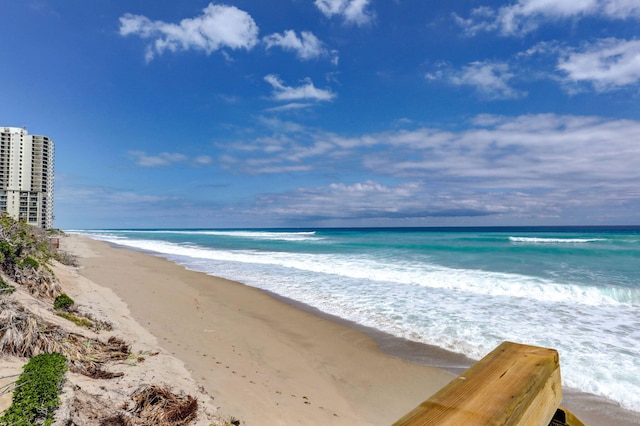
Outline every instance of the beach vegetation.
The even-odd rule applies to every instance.
[[[103,330],[112,330],[112,324],[107,321],[96,319],[90,313],[82,312],[76,308],[74,300],[66,294],[62,293],[55,298],[53,306],[57,316],[61,317],[79,326],[91,329],[97,333]]]
[[[51,298],[60,293],[60,287],[54,274],[48,264],[57,251],[51,245],[47,231],[16,220],[5,213],[0,213],[0,270],[17,284],[25,287],[34,295]]]
[[[59,404],[59,394],[62,388],[63,378],[66,371],[66,357],[59,353],[50,353],[48,354],[41,354],[30,359],[28,363],[23,367],[23,372],[16,382],[11,405],[0,418],[0,425],[7,426],[51,425],[53,421],[53,415]]]
[[[56,315],[65,319],[81,327],[92,328],[94,324],[93,322],[86,318],[78,316],[73,313],[69,312],[57,312]]]
[[[67,311],[75,304],[74,300],[66,294],[64,293],[63,293],[59,295],[54,299],[54,309],[58,311],[60,310]]]
[[[76,267],[79,266],[78,258],[74,255],[68,252],[61,250],[57,250],[54,254],[54,258],[63,265]]]
[[[113,329],[109,322],[79,310],[73,299],[64,293],[52,269],[52,261],[57,261],[65,265],[78,266],[78,260],[74,255],[58,250],[56,241],[51,239],[52,233],[16,220],[4,213],[0,213],[0,299],[0,355],[29,359],[20,378],[3,392],[14,392],[12,406],[0,415],[0,426],[50,425],[60,400],[59,396],[65,371],[81,374],[90,378],[103,380],[124,376],[123,372],[111,371],[113,364],[125,364],[129,360],[138,364],[145,361],[145,355],[154,356],[159,352],[132,354],[130,346],[123,340],[114,336],[106,340],[87,336],[83,332],[61,321],[49,320],[41,314],[43,303],[53,307],[55,314],[81,327],[87,327],[96,331]],[[190,425],[197,416],[198,399],[181,391],[177,393],[163,386],[145,385],[132,394],[132,409],[123,408],[111,418],[106,418],[115,412],[104,405],[101,425],[120,425],[133,426],[150,425]],[[72,389],[73,399],[63,398],[63,405],[68,404],[79,413],[85,408],[79,401],[88,396]],[[16,290],[40,300],[28,304],[8,294]],[[72,411],[65,411],[71,420]]]
[[[2,298],[0,304],[0,354],[28,358],[44,353],[61,353],[67,357],[69,370],[90,377],[103,379],[122,376],[122,373],[115,373],[104,370],[104,366],[107,362],[117,360],[126,360],[131,352],[129,345],[119,338],[111,337],[105,342],[68,331],[62,327],[49,323],[34,315],[13,299]]]
[[[111,323],[107,321],[96,319],[89,313],[81,312],[72,307],[67,310],[60,310],[56,311],[56,315],[69,321],[72,322],[78,326],[88,328],[97,333],[98,333],[104,330],[110,331],[114,328]]]
[[[26,256],[22,261],[22,265],[20,265],[24,268],[30,268],[36,270],[38,269],[40,265],[38,261],[33,258],[29,256]]]
[[[10,294],[14,292],[15,291],[15,287],[9,284],[1,277],[0,278],[0,297],[4,294]]]

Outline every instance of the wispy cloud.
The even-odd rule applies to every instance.
[[[273,100],[284,101],[309,100],[320,101],[329,101],[335,98],[335,94],[329,90],[316,88],[310,79],[305,79],[303,85],[296,87],[286,86],[278,76],[270,74],[263,78],[274,88]]]
[[[572,49],[564,53],[558,63],[558,69],[567,75],[565,81],[575,84],[582,83],[591,84],[597,91],[602,92],[618,89],[624,86],[635,85],[640,82],[640,40],[623,40],[608,38],[584,45],[581,49]]]
[[[546,80],[560,85],[562,89],[571,94],[588,91],[604,92],[640,86],[640,40],[629,40],[608,38],[593,41],[577,47],[558,42],[542,42],[501,62],[476,61],[458,68],[446,63],[439,63],[424,75],[427,81],[434,83],[442,82],[456,86],[465,86],[473,88],[482,100],[498,100],[517,99],[527,96],[527,92],[517,89],[519,85],[523,86],[534,80]]]
[[[58,18],[62,15],[58,12],[47,2],[43,0],[37,0],[35,1],[30,1],[28,5],[29,9],[35,12],[46,16],[50,16]]]
[[[443,185],[452,185],[466,182],[473,188],[514,189],[529,191],[538,188],[552,188],[562,184],[568,187],[590,186],[616,188],[626,191],[636,187],[640,177],[640,151],[634,135],[640,134],[640,122],[629,120],[607,120],[594,117],[566,116],[550,114],[509,117],[485,115],[476,117],[467,129],[458,131],[430,128],[392,131],[347,138],[339,135],[298,127],[289,133],[282,124],[274,137],[227,145],[226,156],[256,165],[260,162],[273,166],[305,165],[318,170],[328,169],[358,170],[399,179],[423,179]],[[252,166],[238,171],[257,173],[266,172]]]
[[[555,215],[567,210],[595,206],[605,211],[613,202],[620,206],[640,203],[637,183],[640,179],[640,153],[635,136],[640,133],[640,122],[629,120],[610,120],[594,117],[543,114],[513,117],[478,115],[466,128],[458,130],[423,128],[346,137],[297,126],[288,132],[286,122],[275,122],[274,136],[219,146],[226,149],[224,165],[239,173],[258,174],[304,171],[330,173],[334,170],[347,170],[370,178],[349,183],[339,181],[330,186],[301,188],[282,194],[265,194],[263,200],[273,200],[274,213],[293,215],[295,211],[309,220],[311,214],[320,217],[414,217],[494,215]],[[391,185],[380,183],[390,179],[398,183]]]
[[[266,109],[266,111],[273,112],[293,111],[298,110],[309,108],[313,106],[313,104],[309,103],[301,103],[294,102],[283,105]]]
[[[445,81],[456,86],[469,86],[474,88],[481,98],[492,100],[517,99],[527,95],[525,92],[517,90],[511,86],[510,82],[514,79],[515,75],[510,69],[509,65],[505,63],[496,63],[475,61],[463,67],[459,70],[455,70],[448,66],[441,67],[437,70],[426,74],[425,77],[431,81]]]
[[[498,31],[504,35],[520,35],[528,33],[549,22],[561,22],[570,19],[574,20],[589,17],[601,17],[607,19],[640,19],[640,3],[634,0],[519,0],[516,3],[494,9],[486,6],[476,8],[471,11],[470,17],[464,18],[454,14],[454,19],[470,36],[482,31]]]
[[[134,160],[137,165],[144,167],[165,167],[180,163],[185,164],[204,166],[205,165],[209,165],[213,162],[210,156],[199,156],[192,158],[190,158],[184,154],[176,153],[163,152],[156,155],[150,155],[142,151],[129,151],[128,153]]]
[[[192,161],[194,165],[204,166],[211,165],[213,161],[211,157],[204,155],[203,155],[195,157]]]
[[[640,169],[636,171],[633,162],[640,160],[640,151],[629,137],[634,132],[640,130],[640,122],[625,120],[607,120],[594,117],[562,116],[550,114],[514,117],[478,116],[467,130],[455,132],[427,128],[408,132],[398,132],[374,136],[377,140],[387,146],[385,154],[363,154],[363,165],[372,170],[382,170],[394,177],[422,177],[451,183],[465,181],[476,187],[530,190],[534,188],[552,188],[562,185],[570,188],[583,186],[620,185],[621,189],[629,189],[630,182],[640,177]]]
[[[63,205],[72,206],[77,199],[88,199],[106,209],[140,216],[141,205],[162,207],[164,221],[171,214],[179,224],[185,209],[195,215],[206,215],[213,211],[222,216],[238,218],[241,223],[264,223],[267,218],[272,224],[296,222],[335,225],[354,223],[376,226],[429,223],[450,218],[474,218],[481,223],[521,223],[560,220],[577,215],[587,221],[603,217],[616,221],[610,214],[614,205],[620,221],[631,220],[640,205],[640,193],[636,183],[640,181],[640,150],[636,140],[640,130],[640,121],[569,115],[540,114],[511,117],[480,114],[457,129],[426,127],[349,136],[331,133],[272,117],[261,117],[262,134],[272,134],[248,140],[245,135],[232,143],[219,142],[216,147],[219,153],[214,164],[257,179],[262,175],[286,173],[293,176],[301,175],[300,184],[293,184],[283,191],[265,192],[237,203],[229,202],[213,209],[210,200],[199,206],[185,206],[186,201],[167,195],[148,194],[114,188],[75,188],[83,196],[75,197],[69,186],[59,195]],[[196,161],[181,154],[165,153],[152,156],[139,154],[137,158],[149,167]],[[328,182],[313,185],[302,179],[310,174],[334,177]]]
[[[159,21],[153,21],[146,16],[129,14],[120,17],[120,26],[119,31],[122,36],[136,35],[145,39],[149,39],[153,42],[147,46],[146,61],[152,60],[156,54],[161,54],[168,50],[172,52],[180,50],[200,50],[209,54],[223,48],[251,50],[258,42],[258,27],[252,18],[248,13],[233,6],[217,5],[210,3],[199,16],[192,18],[185,18],[176,24]]]
[[[257,199],[256,204],[259,209],[268,209],[271,213],[288,220],[318,221],[359,219],[372,220],[394,220],[394,223],[401,223],[402,219],[441,217],[484,216],[513,212],[517,209],[494,206],[480,198],[465,197],[458,194],[438,192],[419,182],[411,182],[395,185],[385,185],[372,180],[348,184],[336,183],[321,187],[306,187],[280,194],[261,194]]]
[[[75,205],[73,204],[85,205],[89,204],[107,206],[129,206],[132,208],[138,208],[142,205],[157,204],[169,202],[176,199],[168,195],[159,195],[147,194],[132,190],[103,186],[78,185],[73,182],[68,182],[56,195],[60,202],[64,204]]]
[[[295,52],[299,59],[306,60],[315,59],[323,56],[327,56],[330,54],[329,50],[325,47],[323,42],[318,39],[313,33],[306,31],[302,31],[299,37],[294,30],[285,30],[282,34],[276,33],[270,35],[263,38],[264,43],[266,44],[267,49],[274,47],[279,47],[283,49]]]
[[[636,0],[608,0],[604,1],[603,10],[606,15],[617,18],[624,19],[631,17],[640,18],[640,3]]]
[[[359,26],[368,24],[372,22],[374,18],[374,13],[367,8],[369,8],[370,0],[315,0],[315,5],[325,16],[330,17],[337,16],[342,17],[345,23],[359,25]]]

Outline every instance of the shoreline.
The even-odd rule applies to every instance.
[[[294,307],[362,332],[372,338],[378,344],[378,350],[389,355],[422,365],[442,369],[458,376],[477,361],[464,355],[452,352],[436,346],[412,341],[323,312],[314,307],[305,304],[268,291],[262,290],[269,295]],[[587,393],[576,389],[563,386],[563,400],[561,405],[569,409],[587,426],[616,424],[625,426],[640,425],[640,414],[623,408],[615,402],[594,394]]]
[[[192,271],[162,258],[132,250],[116,248],[107,243],[84,237],[70,236],[61,240],[62,249],[78,254],[70,245],[84,245],[92,255],[81,258],[78,273],[96,284],[110,289],[127,304],[132,317],[158,339],[158,345],[183,362],[195,381],[211,396],[220,416],[233,416],[247,425],[331,424],[336,425],[389,425],[452,380],[455,375],[440,369],[418,365],[380,352],[375,341],[361,332],[295,308],[253,287]]]
[[[63,249],[78,254],[72,246],[85,244],[95,255],[81,258],[79,273],[99,285],[112,289],[128,306],[133,317],[158,338],[159,344],[183,362],[196,380],[212,396],[221,413],[239,418],[248,425],[271,424],[390,424],[433,394],[471,364],[473,360],[436,347],[409,341],[329,315],[307,305],[246,285],[190,270],[154,254],[115,245],[78,235],[69,235],[62,239]],[[605,399],[564,388],[564,404],[586,424],[640,424],[640,415],[624,409]],[[140,278],[136,290],[125,283],[128,273]],[[175,317],[173,327],[161,312]],[[183,333],[176,333],[175,327],[183,329]]]

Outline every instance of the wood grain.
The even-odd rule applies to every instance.
[[[440,425],[529,425],[548,426],[562,399],[559,357],[556,350],[505,342],[475,364],[430,398],[396,422],[394,426]]]

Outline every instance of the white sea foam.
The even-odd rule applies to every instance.
[[[393,260],[372,254],[318,254],[248,250],[221,250],[190,244],[125,238],[120,235],[106,233],[93,237],[138,249],[156,252],[188,268],[240,281],[310,305],[325,312],[408,339],[435,345],[479,359],[504,340],[555,348],[560,352],[564,384],[609,398],[632,410],[640,411],[640,320],[637,314],[640,304],[640,294],[637,288],[612,287],[606,288],[525,275],[470,269],[458,269],[407,258]]]
[[[571,301],[548,303],[536,300],[475,294],[447,288],[428,288],[394,282],[373,281],[293,270],[277,265],[248,266],[244,263],[222,263],[208,266],[216,273],[304,302],[325,312],[411,340],[432,344],[479,359],[504,340],[557,348],[562,359],[564,381],[567,385],[616,400],[628,408],[640,410],[639,354],[636,342],[640,340],[640,322],[633,306],[591,306],[575,304]],[[622,366],[619,377],[609,377],[611,365]]]
[[[300,241],[318,238],[315,231],[297,231],[293,232],[285,231],[272,232],[266,231],[198,231],[198,233],[205,235],[212,235],[236,237],[273,240],[294,241]]]
[[[549,303],[565,301],[594,306],[601,305],[640,304],[640,290],[634,289],[592,287],[569,283],[560,283],[547,279],[510,273],[502,273],[478,270],[456,269],[426,263],[398,262],[390,263],[361,255],[343,255],[272,252],[244,250],[231,251],[210,249],[191,244],[182,244],[150,240],[121,238],[103,233],[94,237],[127,246],[168,255],[252,264],[275,265],[305,271],[373,281],[393,282],[432,288],[449,289],[473,294],[531,299]]]
[[[606,239],[594,238],[585,239],[583,238],[550,238],[528,237],[518,237],[510,236],[509,239],[511,242],[520,243],[548,244],[572,244],[587,243],[599,241],[606,241]]]
[[[291,241],[302,241],[312,239],[321,239],[316,236],[316,231],[261,231],[231,230],[227,231],[219,230],[146,230],[142,231],[138,230],[111,230],[109,231],[92,231],[89,233],[97,238],[106,237],[117,236],[121,234],[133,234],[138,233],[151,234],[196,235],[226,236],[233,237],[256,239]],[[68,233],[87,233],[88,231],[75,230],[67,231]]]

